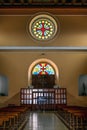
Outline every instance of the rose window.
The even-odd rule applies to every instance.
[[[41,15],[37,16],[31,20],[29,27],[30,32],[33,38],[37,39],[38,40],[42,40],[43,41],[52,39],[56,34],[57,32],[57,24],[55,20],[55,19],[50,16],[46,15]]]

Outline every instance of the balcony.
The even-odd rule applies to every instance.
[[[7,7],[11,8],[15,7],[13,8],[20,7],[25,7],[23,8],[28,7],[26,8],[32,7],[36,7],[40,6],[44,7],[42,6],[47,7],[51,6],[54,7],[87,7],[87,0],[0,0],[0,8],[4,8]]]

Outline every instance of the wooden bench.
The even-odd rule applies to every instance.
[[[67,106],[63,107],[59,107],[58,109],[58,113],[65,124],[71,129],[76,130],[80,129],[83,130],[87,129],[87,107],[72,106]]]
[[[11,128],[15,128],[16,126],[17,130],[25,119],[28,109],[27,107],[15,106],[13,107],[8,107],[0,108],[0,130],[3,129]]]

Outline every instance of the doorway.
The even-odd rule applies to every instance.
[[[52,85],[56,83],[57,85],[59,82],[59,72],[58,68],[54,62],[49,59],[43,58],[36,60],[29,66],[28,73],[28,86],[32,86],[32,84],[35,85],[34,80],[37,80],[39,86],[38,86],[40,89],[39,85],[40,87],[42,82],[43,82],[42,87],[43,87],[47,84],[49,84],[48,80],[49,81],[50,81]],[[44,65],[40,63],[46,63]],[[35,86],[36,88],[38,87],[36,86]],[[45,79],[45,83],[44,81]],[[40,82],[40,86],[39,84]],[[51,69],[48,69],[49,68]]]
[[[35,88],[53,88],[55,84],[55,75],[32,75],[32,84],[34,87]]]

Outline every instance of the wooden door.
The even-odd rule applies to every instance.
[[[35,88],[53,88],[53,87],[55,83],[55,75],[32,75],[32,84],[34,87]]]

